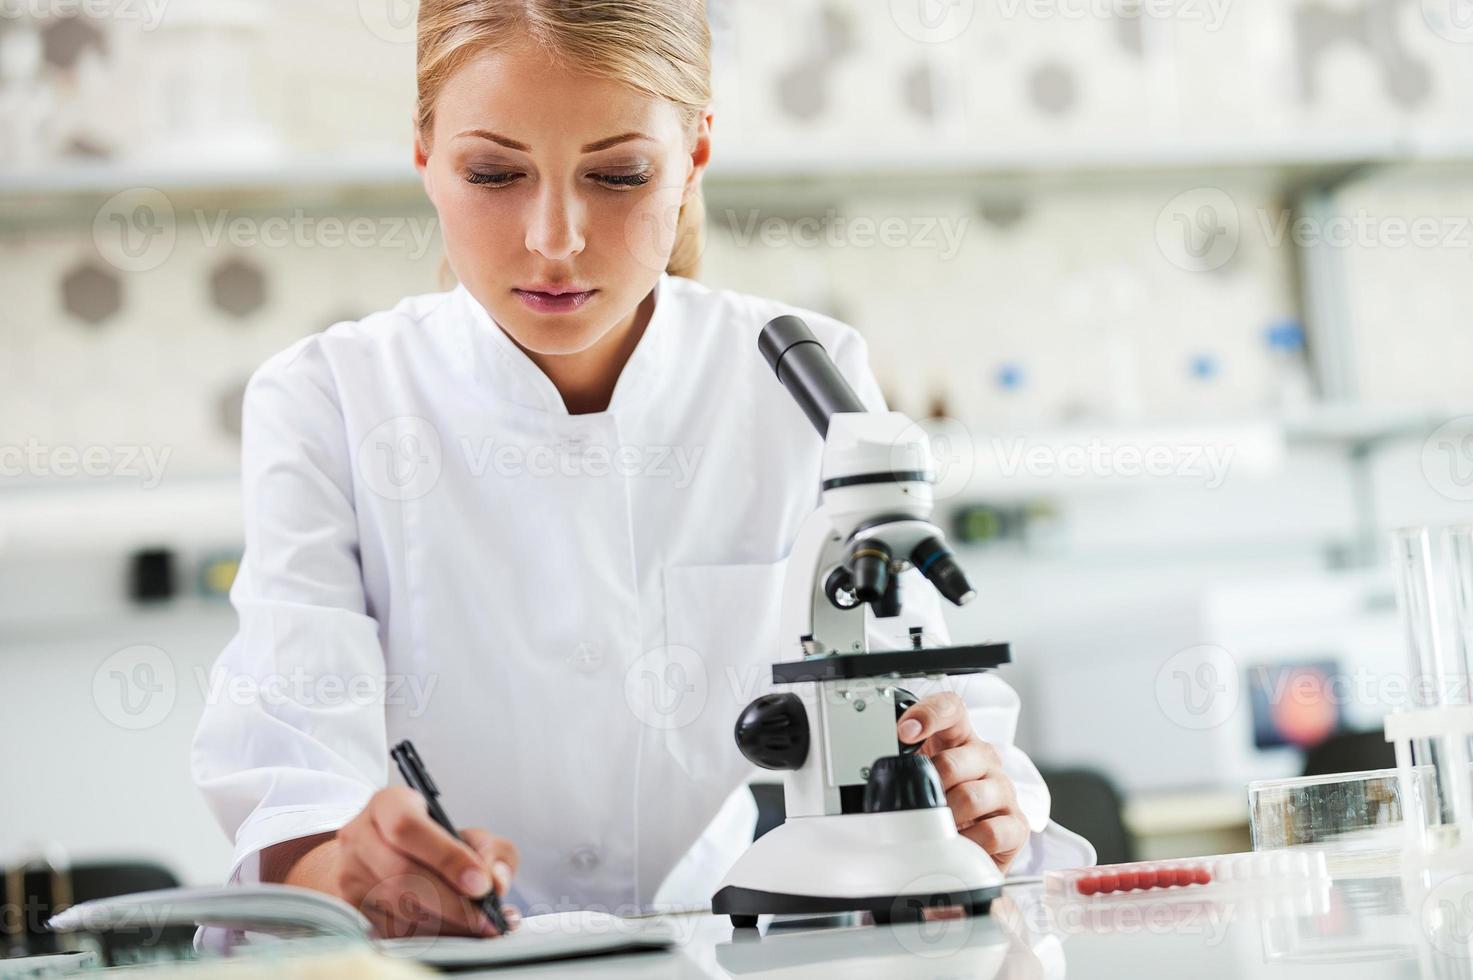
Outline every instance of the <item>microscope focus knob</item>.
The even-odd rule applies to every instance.
[[[903,689],[897,688],[894,697],[897,724],[901,716],[911,707],[917,703],[919,699],[910,691]],[[900,743],[899,748],[901,756],[913,755],[918,752],[923,742],[916,743]]]
[[[736,723],[735,740],[744,757],[758,766],[773,770],[797,770],[805,763],[810,743],[810,733],[805,709],[800,698],[792,693],[764,695],[754,700],[743,710]]]
[[[939,807],[947,805],[940,779],[930,759],[921,755],[898,755],[879,758],[872,766],[864,792],[863,806],[866,813],[888,812]]]

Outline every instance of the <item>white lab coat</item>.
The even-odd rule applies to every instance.
[[[265,363],[247,386],[243,431],[245,558],[231,595],[240,629],[219,660],[193,751],[193,775],[236,847],[232,880],[253,881],[261,848],[340,827],[391,779],[390,745],[411,737],[443,792],[443,803],[459,825],[487,827],[517,844],[522,862],[511,899],[530,912],[586,906],[616,911],[705,902],[751,836],[755,809],[742,784],[753,772],[731,740],[738,709],[768,688],[785,554],[816,500],[822,442],[757,352],[757,331],[780,312],[801,314],[868,406],[884,404],[859,334],[829,317],[667,276],[658,281],[654,313],[603,413],[569,416],[555,387],[464,289],[407,299],[394,309],[306,338]],[[1001,748],[1034,835],[1015,872],[1094,860],[1087,843],[1048,824],[1049,795],[1032,764],[1012,743],[1019,699],[1002,679],[988,674],[962,684],[978,733]],[[902,617],[872,628],[900,639],[911,624],[945,635],[934,591],[914,578]]]

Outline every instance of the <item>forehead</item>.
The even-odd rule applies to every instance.
[[[658,139],[677,139],[681,129],[678,111],[670,101],[645,94],[623,82],[594,75],[574,64],[553,58],[542,46],[526,40],[507,47],[479,52],[459,67],[442,88],[435,106],[436,136],[451,136],[469,129],[489,129],[530,145],[534,151],[580,145],[621,132],[637,131]]]

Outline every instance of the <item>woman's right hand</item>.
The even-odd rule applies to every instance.
[[[480,900],[492,886],[504,896],[517,867],[517,851],[509,841],[479,829],[463,829],[464,841],[456,839],[430,818],[423,796],[405,787],[390,787],[376,792],[361,812],[333,835],[294,859],[277,880],[333,893],[362,911],[382,937],[440,935],[496,936],[497,932],[480,908]],[[519,918],[514,908],[503,906],[511,925]],[[274,855],[266,854],[262,861],[270,864]]]

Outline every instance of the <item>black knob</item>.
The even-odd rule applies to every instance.
[[[758,766],[773,770],[796,770],[803,765],[809,751],[810,735],[805,709],[800,698],[792,693],[762,695],[743,710],[736,723],[735,740],[744,757]]]
[[[849,610],[858,606],[860,601],[854,592],[853,579],[848,570],[840,564],[825,579],[825,595],[833,606],[842,610]]]
[[[899,755],[880,758],[872,765],[864,793],[864,811],[868,813],[887,812],[941,807],[946,805],[944,793],[940,779],[930,759],[922,755]]]

